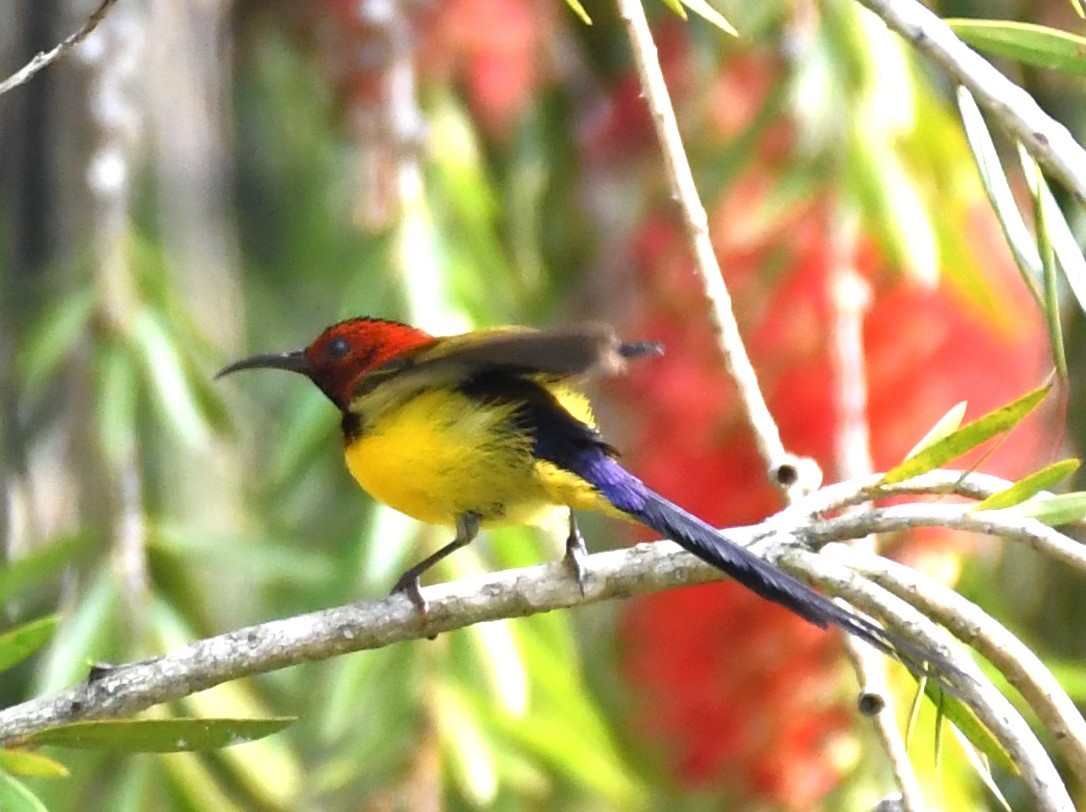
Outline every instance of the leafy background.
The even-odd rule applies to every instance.
[[[244,352],[300,347],[330,321],[359,313],[407,319],[438,332],[509,322],[553,324],[591,317],[615,322],[628,336],[664,340],[669,354],[598,388],[604,428],[635,470],[664,494],[720,525],[757,521],[778,507],[722,367],[622,31],[610,6],[587,7],[591,26],[554,0],[452,0],[442,3],[313,1],[211,6],[121,2],[75,57],[0,100],[0,469],[7,499],[0,520],[9,565],[0,589],[9,626],[57,613],[55,636],[43,653],[0,675],[4,705],[81,680],[91,661],[123,662],[243,625],[384,593],[404,564],[444,536],[375,506],[352,484],[340,461],[337,416],[316,390],[286,376],[253,374],[213,384],[214,370]],[[217,752],[126,756],[46,747],[70,775],[4,777],[0,807],[64,809],[869,809],[892,785],[871,732],[852,710],[855,686],[835,635],[824,634],[730,585],[717,585],[492,625],[228,684],[158,710],[158,716],[300,716],[283,734]],[[976,416],[1037,385],[1053,366],[1046,315],[1026,290],[987,199],[946,82],[854,2],[730,4],[741,39],[653,6],[654,33],[721,262],[762,383],[789,448],[817,459],[831,480],[847,470],[835,351],[842,309],[868,300],[863,332],[872,464],[889,468],[958,400]],[[1058,667],[1076,698],[1086,694],[1081,581],[1032,554],[940,530],[888,541],[896,556],[945,578],[1008,624]],[[1013,476],[1035,469],[1082,442],[1073,389],[981,461],[982,468]],[[951,741],[935,761],[930,717],[911,743],[932,802],[955,811],[996,805]],[[4,75],[69,30],[82,5],[14,0],[14,24],[0,35]],[[561,537],[515,528],[493,533],[440,568],[441,579],[555,557]],[[1081,78],[1010,61],[999,64],[1078,133],[1082,131]],[[1081,31],[1071,5],[1005,2],[998,15]],[[637,538],[628,528],[593,521],[585,529],[594,549]],[[1070,379],[1081,376],[1081,314],[1066,310]],[[990,3],[946,2],[946,16],[993,15]],[[1014,777],[996,774],[1012,808],[1026,809]],[[1012,170],[1011,186],[1028,211],[1027,183]]]

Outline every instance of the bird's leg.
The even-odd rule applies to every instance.
[[[574,512],[570,508],[569,515],[569,534],[566,541],[566,549],[563,559],[564,563],[576,580],[582,598],[586,593],[587,575],[584,566],[584,559],[587,554],[584,540],[579,530]]]
[[[404,592],[425,619],[428,613],[428,604],[421,592],[419,576],[450,554],[471,542],[478,535],[480,524],[479,517],[473,513],[467,513],[458,517],[456,523],[456,538],[420,562],[411,567],[402,574],[390,594]]]

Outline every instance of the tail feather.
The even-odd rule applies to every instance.
[[[778,604],[819,627],[835,626],[899,660],[919,676],[929,675],[933,665],[942,672],[965,678],[958,669],[937,655],[884,629],[877,624],[841,605],[729,539],[717,529],[656,493],[610,458],[599,458],[583,473],[616,507],[636,520],[677,543],[687,551],[722,571],[759,596]]]
[[[717,529],[660,496],[618,463],[614,452],[591,426],[577,419],[558,403],[553,394],[531,381],[515,378],[499,380],[503,387],[496,389],[494,380],[488,380],[487,396],[518,399],[517,428],[533,437],[533,454],[588,482],[618,511],[678,543],[686,550],[720,570],[760,596],[778,604],[823,629],[832,624],[895,657],[920,676],[930,673],[929,663],[947,674],[964,675],[943,659],[887,631],[875,623],[837,603],[727,538]],[[627,358],[659,351],[660,347],[650,342],[624,344],[619,352]]]
[[[854,613],[724,536],[719,530],[646,488],[645,504],[641,510],[633,514],[642,523],[677,543],[692,554],[723,571],[756,594],[780,605],[819,627],[836,626],[863,639],[886,653],[894,654],[898,651],[884,629]]]

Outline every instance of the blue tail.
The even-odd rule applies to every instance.
[[[961,674],[953,665],[840,605],[727,538],[715,528],[657,494],[615,460],[617,453],[604,442],[595,428],[577,419],[558,402],[552,393],[537,382],[514,375],[484,372],[462,383],[459,391],[487,402],[499,401],[515,404],[511,428],[532,438],[532,454],[578,476],[596,488],[615,508],[672,540],[694,555],[727,574],[758,595],[780,605],[823,629],[832,624],[897,658],[918,674],[929,674],[928,662],[944,672]],[[658,350],[655,344],[628,344],[622,351],[628,358]]]
[[[600,450],[593,454],[582,455],[577,473],[597,487],[615,507],[664,536],[674,541],[689,552],[725,573],[758,595],[784,607],[808,621],[823,628],[832,625],[860,638],[882,651],[898,658],[913,670],[922,674],[928,671],[926,664],[934,661],[946,670],[955,671],[953,667],[942,663],[941,659],[890,633],[876,624],[840,605],[731,540],[715,528],[654,492],[606,453]]]

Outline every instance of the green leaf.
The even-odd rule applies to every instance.
[[[1024,502],[1042,491],[1050,489],[1063,480],[1080,467],[1080,461],[1076,459],[1065,459],[1052,464],[1020,480],[1011,486],[988,497],[974,506],[972,511],[1002,509],[1011,507]]]
[[[68,293],[60,299],[58,305],[51,309],[34,329],[17,357],[18,367],[21,374],[23,390],[33,398],[41,391],[60,365],[80,343],[80,337],[85,331],[94,310],[96,292],[92,287]]]
[[[950,435],[959,428],[964,417],[967,406],[967,402],[961,401],[945,413],[909,452],[906,456],[911,457],[917,454],[926,448]]]
[[[120,605],[119,588],[113,565],[107,560],[101,562],[95,570],[76,605],[66,614],[53,642],[47,649],[37,670],[34,691],[45,694],[54,693],[86,677],[88,662],[115,660],[118,652],[117,625],[120,619]]]
[[[453,779],[467,798],[478,806],[487,806],[493,802],[498,792],[498,778],[494,761],[494,749],[489,737],[454,683],[446,683],[438,688],[439,695],[434,705],[436,712],[436,726],[448,759],[448,768]]]
[[[1018,515],[1034,518],[1049,526],[1058,526],[1080,521],[1086,518],[1086,492],[1078,491],[1069,493],[1032,499],[1008,509]]]
[[[98,382],[96,410],[97,419],[96,426],[102,453],[114,465],[124,465],[134,458],[138,434],[137,427],[139,380],[138,369],[133,356],[117,342],[106,342],[100,346],[96,363],[96,375]]]
[[[35,620],[19,626],[0,635],[0,671],[7,670],[30,656],[50,639],[59,624],[59,617],[54,615]]]
[[[190,444],[196,447],[205,447],[210,439],[210,429],[208,421],[200,410],[199,401],[187,376],[184,364],[172,337],[156,315],[145,309],[134,323],[133,337],[140,359],[143,363],[148,384],[164,416]]]
[[[1049,222],[1050,214],[1058,221],[1062,216],[1054,202],[1050,205],[1046,203],[1044,193],[1047,189],[1039,165],[1019,144],[1019,154],[1032,198],[1037,245],[1042,264],[1042,307],[1048,331],[1051,351],[1057,373],[1061,380],[1067,381],[1068,373],[1062,329],[1056,259]],[[1079,249],[1075,243],[1074,251],[1078,253]]]
[[[16,779],[8,775],[0,774],[0,809],[4,812],[48,812],[46,806],[28,789]]]
[[[1050,68],[1086,76],[1086,38],[1064,31],[1036,24],[1003,20],[965,19],[959,18],[944,20],[960,38],[977,49],[1039,67]]]
[[[45,778],[60,778],[69,776],[69,770],[62,764],[39,753],[22,749],[8,748],[0,748],[0,771],[15,775]],[[0,809],[7,809],[1,805]]]
[[[684,20],[688,19],[684,8],[683,7],[681,0],[661,0],[662,3],[670,10]]]
[[[986,757],[976,749],[968,739],[958,728],[954,726],[953,730],[960,743],[968,761],[980,778],[982,782],[992,795],[1006,812],[1013,812],[1012,808],[995,781],[990,768],[990,763]]]
[[[592,25],[592,20],[579,0],[565,0],[567,5],[585,25]]]
[[[1017,765],[998,740],[965,703],[944,691],[933,681],[927,680],[924,687],[925,693],[940,711],[941,715],[953,724],[978,750],[1011,775],[1018,775],[1019,771]]]
[[[925,201],[916,175],[904,163],[901,155],[881,141],[874,141],[863,131],[863,121],[857,120],[852,131],[847,170],[850,185],[862,206],[868,220],[888,254],[915,278],[925,284],[933,284],[939,277],[939,247],[930,208]]]
[[[219,749],[249,742],[274,734],[296,721],[296,717],[273,717],[262,719],[159,719],[113,720],[78,722],[42,730],[27,737],[25,742],[35,745],[51,745],[82,749],[130,752],[181,752]]]
[[[1010,404],[995,410],[966,425],[910,457],[887,473],[879,483],[886,484],[901,482],[940,467],[999,434],[1011,429],[1044,400],[1050,389],[1050,385],[1045,385],[1023,396]]]
[[[1038,248],[1019,210],[989,131],[981,113],[971,93],[963,86],[958,89],[958,104],[970,148],[975,158],[983,186],[991,203],[1025,284],[1039,306],[1043,307],[1035,280],[1042,275],[1042,266]]]
[[[13,597],[21,592],[40,585],[57,574],[76,559],[79,554],[88,546],[91,536],[86,533],[72,534],[45,545],[26,556],[19,558],[0,568],[0,606],[6,605]]]
[[[731,23],[705,0],[681,0],[682,4],[701,17],[722,31],[733,36],[738,36],[738,32]]]
[[[1081,309],[1086,313],[1086,259],[1064,214],[1054,197],[1037,163],[1022,145],[1018,143],[1018,153],[1035,200],[1035,218],[1039,244],[1043,238],[1056,259]]]

